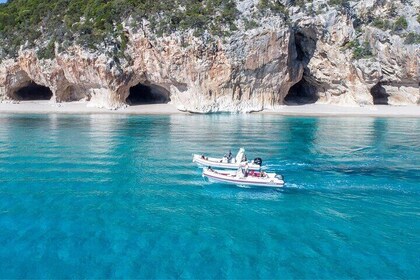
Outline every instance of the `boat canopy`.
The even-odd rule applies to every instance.
[[[238,163],[242,162],[246,160],[245,154],[245,150],[244,148],[240,148],[236,156],[236,158],[235,158],[237,163]]]

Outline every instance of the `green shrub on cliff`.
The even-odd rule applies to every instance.
[[[394,31],[400,31],[405,30],[408,26],[407,20],[406,20],[404,16],[399,17],[395,22],[394,25]]]
[[[392,25],[390,21],[385,19],[377,18],[373,20],[373,25],[377,28],[384,30],[388,30],[392,28]]]
[[[342,1],[343,0],[329,0],[328,3],[329,5],[334,6],[341,5]]]
[[[356,46],[353,50],[353,58],[356,59],[368,58],[372,56],[372,51],[369,42],[363,42],[363,44],[359,45],[361,44],[356,45]]]
[[[420,34],[417,34],[413,32],[409,32],[411,33],[408,33],[404,41],[404,44],[410,45],[411,44],[420,44]]]
[[[277,14],[281,14],[285,16],[286,17],[288,17],[288,8],[279,1],[275,0],[259,0],[259,2],[258,7],[260,11],[266,11],[268,10],[273,12]]]
[[[355,40],[348,42],[344,47],[344,49],[351,49],[352,51],[353,58],[357,60],[357,59],[368,58],[372,56],[372,50],[370,46],[369,42],[363,42],[361,45],[358,39],[355,39]]]
[[[258,24],[254,19],[249,20],[245,18],[244,21],[245,30],[250,30],[255,28],[259,25]]]
[[[291,0],[291,4],[296,5],[294,6],[304,7],[306,3],[312,3],[312,1],[304,0]]]
[[[44,47],[39,48],[38,52],[37,53],[38,58],[43,59],[51,59],[54,57],[55,53],[55,40],[53,39],[51,39],[48,44]]]
[[[348,4],[348,0],[329,0],[328,3],[329,5],[334,6],[347,6]]]

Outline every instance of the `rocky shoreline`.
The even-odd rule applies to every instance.
[[[179,110],[199,113],[220,112],[249,112],[270,110],[282,105],[307,104],[327,104],[361,106],[378,104],[397,105],[419,105],[420,44],[405,44],[403,37],[370,25],[355,26],[355,16],[362,18],[365,14],[381,15],[386,13],[393,1],[384,1],[384,5],[378,6],[376,1],[359,1],[352,6],[349,12],[328,5],[329,1],[318,1],[311,6],[317,13],[308,12],[308,8],[292,7],[289,12],[292,25],[287,25],[281,16],[268,15],[263,18],[258,26],[248,29],[239,21],[237,30],[225,39],[194,37],[191,32],[168,34],[158,37],[149,30],[147,21],[140,22],[136,29],[127,24],[123,25],[128,44],[125,55],[131,59],[109,57],[106,52],[93,52],[76,45],[60,52],[57,44],[54,59],[40,59],[35,49],[21,49],[17,58],[2,60],[0,64],[0,100],[9,101],[36,98],[49,100],[56,103],[83,101],[90,107],[113,109],[123,108],[139,99],[147,92],[150,99],[162,100],[165,104],[168,100]],[[398,3],[397,13],[408,18],[408,29],[420,34],[420,24],[414,19],[420,5],[414,1],[412,5]],[[247,0],[236,3],[239,13],[244,17],[257,6],[258,1]],[[352,47],[353,42],[367,44],[371,55],[355,59]]]

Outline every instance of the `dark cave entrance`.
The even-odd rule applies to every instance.
[[[386,90],[382,85],[381,83],[377,83],[370,91],[371,94],[373,98],[373,104],[376,105],[389,105],[388,101],[389,95],[386,91]]]
[[[138,84],[135,86],[131,87],[129,91],[129,95],[126,99],[126,102],[131,105],[150,104],[167,104],[170,100],[169,95],[170,95],[169,91],[162,87],[155,85]]]
[[[72,84],[70,84],[58,95],[57,93],[57,101],[60,102],[69,102],[78,101],[84,99],[88,99],[88,94],[87,96],[86,91],[76,85]]]
[[[287,105],[296,105],[311,104],[317,102],[319,98],[318,93],[317,81],[312,76],[308,67],[308,65],[315,52],[317,43],[317,35],[315,30],[309,28],[307,29],[300,29],[296,30],[290,43],[290,51],[291,53],[295,52],[292,67],[303,66],[303,73],[301,79],[289,89],[288,93],[284,98],[283,103]]]
[[[18,100],[26,101],[31,100],[49,100],[52,98],[53,94],[51,90],[47,87],[31,82],[31,83],[24,87],[23,87],[15,92],[14,95],[15,99]]]
[[[316,87],[309,82],[302,78],[301,80],[290,88],[289,91],[284,100],[285,105],[297,105],[310,104],[314,103],[318,100],[317,89]]]

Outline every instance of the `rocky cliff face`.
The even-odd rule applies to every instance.
[[[74,45],[60,52],[57,45],[54,59],[39,59],[35,49],[21,49],[17,58],[3,59],[0,65],[0,100],[21,100],[31,94],[29,90],[50,92],[51,102],[65,102],[85,99],[90,107],[119,108],[131,102],[129,96],[141,85],[163,100],[169,100],[180,110],[195,112],[245,112],[258,111],[284,104],[323,103],[350,105],[385,104],[395,105],[420,104],[419,79],[420,68],[419,64],[420,46],[419,41],[407,42],[407,34],[420,36],[420,23],[415,19],[420,9],[418,1],[367,1],[349,2],[348,7],[333,6],[330,2],[319,1],[299,6],[286,2],[289,12],[288,19],[273,13],[259,15],[255,26],[247,27],[246,21],[257,14],[259,0],[246,0],[236,2],[239,15],[237,22],[238,29],[224,39],[205,35],[197,37],[191,32],[176,32],[158,37],[149,30],[147,21],[124,25],[124,31],[129,43],[125,53],[130,59],[118,59],[100,51],[93,52]],[[400,16],[404,16],[407,24],[404,31],[388,30],[374,26],[372,18],[381,17],[387,14],[389,9],[393,9],[395,20]]]

